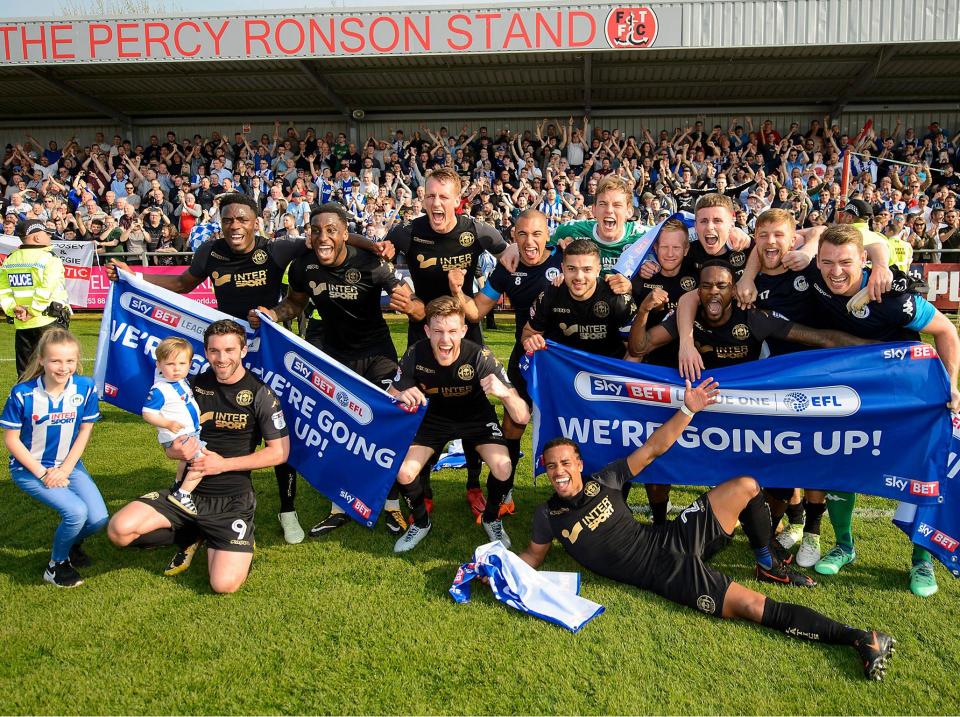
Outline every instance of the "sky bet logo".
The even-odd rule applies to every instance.
[[[891,348],[883,350],[883,358],[887,359],[902,360],[908,358],[911,360],[939,358],[935,348],[926,344],[917,344],[904,348]]]
[[[922,536],[930,538],[931,542],[940,546],[949,552],[954,553],[959,545],[960,547],[960,542],[939,530],[937,530],[925,523],[920,523],[917,530]]]
[[[125,292],[121,297],[121,305],[126,309],[141,316],[152,323],[168,328],[176,328],[181,334],[201,338],[208,324],[194,319],[189,315],[175,311],[164,305],[149,301],[133,293]]]
[[[753,415],[768,415],[814,417],[840,417],[854,415],[860,409],[860,397],[852,388],[845,386],[826,386],[798,389],[762,390],[725,389],[720,393],[719,401],[705,410],[714,412]],[[574,379],[574,388],[581,398],[592,401],[639,403],[646,405],[677,409],[683,404],[684,387],[613,375],[603,375],[580,371]]]
[[[315,367],[293,352],[287,352],[284,357],[284,365],[295,376],[313,388],[360,424],[365,425],[369,424],[373,417],[373,412],[367,403],[339,385]]]
[[[901,492],[908,490],[911,495],[925,497],[935,497],[939,496],[939,481],[927,482],[903,478],[891,475],[884,475],[884,482],[885,486],[894,488]]]

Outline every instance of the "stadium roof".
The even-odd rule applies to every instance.
[[[611,17],[623,8],[608,5],[522,4],[493,8],[503,25],[493,30],[494,43],[511,37],[506,18],[522,13],[529,30],[534,15],[550,18],[592,14],[595,40],[571,51],[568,47],[576,31],[552,44],[546,30],[533,46],[549,50],[514,52],[516,34],[500,53],[481,40],[478,9],[453,8],[316,13],[148,18],[137,20],[142,34],[153,21],[170,29],[191,23],[228,27],[222,46],[208,43],[194,55],[153,62],[149,42],[103,43],[91,57],[81,45],[114,32],[113,41],[120,38],[119,20],[90,19],[67,24],[68,60],[51,57],[54,19],[14,22],[15,31],[0,35],[0,93],[15,100],[22,119],[41,120],[110,118],[123,126],[143,117],[238,115],[282,110],[286,114],[348,115],[356,109],[369,113],[428,112],[456,107],[470,110],[580,112],[590,110],[817,104],[832,113],[849,104],[955,103],[960,94],[960,12],[956,4],[933,0],[745,0],[685,0],[642,7],[657,19],[646,49],[617,49]],[[352,21],[354,30],[366,23],[365,47],[346,52],[340,39],[325,56],[303,49],[276,60],[282,37],[290,46],[290,27],[306,28],[309,21],[343,29]],[[375,53],[376,39],[393,20],[375,25],[376,17],[425,23],[433,18],[433,46]],[[450,34],[450,16],[460,12],[474,15],[473,44],[459,53],[450,50],[464,33]],[[250,23],[260,23],[274,44],[267,60],[250,37]],[[48,46],[26,38],[45,36]]]

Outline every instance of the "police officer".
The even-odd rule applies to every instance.
[[[23,245],[9,255],[0,272],[0,306],[6,314],[14,318],[16,364],[18,375],[23,372],[43,333],[50,328],[58,325],[67,329],[71,312],[66,288],[62,261],[51,252],[52,232],[43,221],[35,220],[25,224]]]

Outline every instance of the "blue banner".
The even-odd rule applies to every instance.
[[[936,505],[942,499],[951,432],[950,413],[944,408],[950,397],[948,376],[932,347],[914,342],[803,352],[706,372],[720,383],[720,402],[697,415],[674,446],[641,474],[644,482],[689,485],[715,485],[737,475],[753,475],[763,486],[845,490],[903,500],[920,505]],[[534,455],[539,459],[539,445],[563,435],[580,443],[586,472],[593,471],[637,448],[682,406],[684,386],[675,370],[595,356],[549,342],[546,350],[535,352],[527,368],[527,382],[534,401]]]
[[[248,329],[248,353],[244,363],[279,396],[290,431],[291,450],[289,461],[311,485],[328,497],[355,520],[371,528],[375,524],[403,458],[425,412],[408,413],[386,393],[278,325],[265,319],[257,332]],[[188,339],[195,346],[191,375],[208,369],[203,347],[203,333],[211,322],[231,317],[124,272],[111,288],[100,329],[95,372],[98,390],[106,402],[139,415],[149,388],[156,379],[154,350],[161,340],[172,335]]]
[[[938,504],[918,506],[904,503],[899,505],[893,521],[908,535],[912,542],[928,550],[950,570],[955,577],[960,577],[960,482],[957,478],[960,468],[960,416],[952,414],[952,436],[944,477],[940,484],[941,500]]]
[[[261,377],[280,398],[291,433],[290,464],[296,467],[311,485],[330,499],[356,520],[370,527],[374,525],[426,409],[410,412],[381,389],[327,356],[316,348],[261,315],[259,356]]]

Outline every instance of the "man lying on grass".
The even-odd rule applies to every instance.
[[[519,557],[536,569],[543,563],[554,539],[583,566],[605,577],[646,589],[673,601],[719,617],[745,619],[798,638],[854,647],[861,659],[867,679],[881,680],[896,641],[880,631],[857,629],[832,620],[808,608],[790,603],[779,603],[741,585],[705,562],[727,544],[739,519],[757,559],[757,576],[771,582],[812,587],[814,581],[791,571],[778,561],[770,547],[772,532],[769,510],[757,481],[747,475],[730,479],[700,496],[675,519],[660,527],[638,523],[623,498],[622,487],[674,444],[696,413],[718,400],[719,385],[709,377],[694,389],[687,381],[683,406],[642,447],[585,478],[578,444],[566,438],[553,439],[543,448],[542,461],[556,494],[535,510],[531,541]]]

